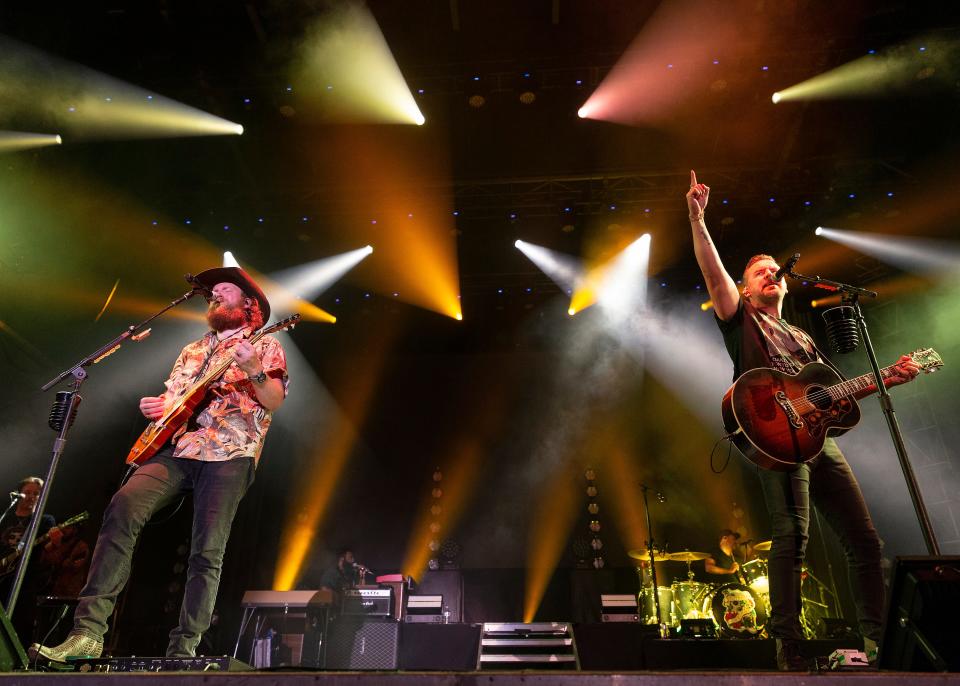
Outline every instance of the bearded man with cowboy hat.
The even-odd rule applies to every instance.
[[[212,330],[182,350],[160,395],[140,399],[140,410],[147,419],[156,420],[210,368],[230,359],[228,369],[211,385],[206,401],[163,449],[137,469],[113,497],[105,513],[88,576],[74,615],[74,628],[64,642],[54,648],[35,644],[30,649],[31,657],[41,656],[52,662],[63,662],[72,657],[99,657],[117,597],[128,580],[133,550],[143,526],[157,510],[184,494],[192,492],[194,510],[190,553],[178,626],[169,633],[168,657],[192,657],[210,623],[216,598],[225,548],[238,505],[251,483],[273,413],[286,398],[288,380],[283,349],[275,338],[265,335],[252,344],[246,338],[269,318],[270,304],[260,287],[239,267],[225,267],[206,270],[194,277],[210,291],[207,320]]]

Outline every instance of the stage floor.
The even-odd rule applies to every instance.
[[[809,685],[814,678],[818,686],[849,685],[852,678],[857,686],[891,686],[909,681],[915,686],[960,686],[960,673],[941,674],[888,672],[843,672],[799,673],[724,671],[616,672],[560,672],[554,671],[492,672],[332,672],[259,671],[222,673],[182,672],[149,673],[139,672],[104,674],[52,673],[47,672],[13,673],[0,676],[4,684],[20,684],[62,686],[73,684],[85,686],[114,685],[126,679],[141,684],[151,680],[167,686],[197,686],[220,682],[245,686],[270,686],[277,683],[286,686],[305,686],[322,683],[326,686],[362,686],[380,684],[393,686],[701,686],[706,682],[714,686],[756,686],[773,683],[789,686]]]

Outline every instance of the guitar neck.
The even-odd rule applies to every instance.
[[[858,399],[870,394],[876,390],[876,383],[874,374],[871,372],[832,386],[828,389],[830,394],[831,398],[835,400],[840,398],[852,396]],[[881,369],[881,375],[883,379],[890,378],[896,365],[892,365]]]

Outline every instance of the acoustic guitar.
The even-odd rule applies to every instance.
[[[732,434],[731,440],[747,458],[762,468],[780,471],[789,471],[819,455],[827,437],[841,435],[857,424],[862,416],[856,400],[873,392],[874,374],[870,373],[845,381],[830,367],[820,362],[806,364],[797,374],[789,374],[769,368],[757,368],[743,373],[726,392],[722,401],[722,416],[725,429]],[[925,372],[930,373],[944,365],[939,354],[929,348],[912,352],[909,357]],[[880,370],[883,378],[892,377],[895,364]]]
[[[228,358],[213,366],[196,381],[194,385],[168,408],[160,418],[150,422],[132,447],[126,459],[127,464],[142,465],[166,445],[182,426],[188,422],[205,398],[212,383],[218,379],[234,361],[232,357]],[[292,329],[299,321],[302,315],[296,314],[267,327],[251,335],[247,340],[253,344],[265,335],[279,331]]]

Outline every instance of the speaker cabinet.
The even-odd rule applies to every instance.
[[[392,619],[361,617],[340,617],[330,623],[324,668],[331,670],[393,670],[398,668],[399,623]]]
[[[418,583],[415,593],[419,595],[442,595],[441,615],[445,617],[447,623],[458,623],[463,621],[463,582],[461,570],[428,570],[424,575],[422,580]]]
[[[960,671],[960,606],[960,556],[938,557],[898,557],[894,569],[888,610],[879,662],[881,668],[900,671]]]

